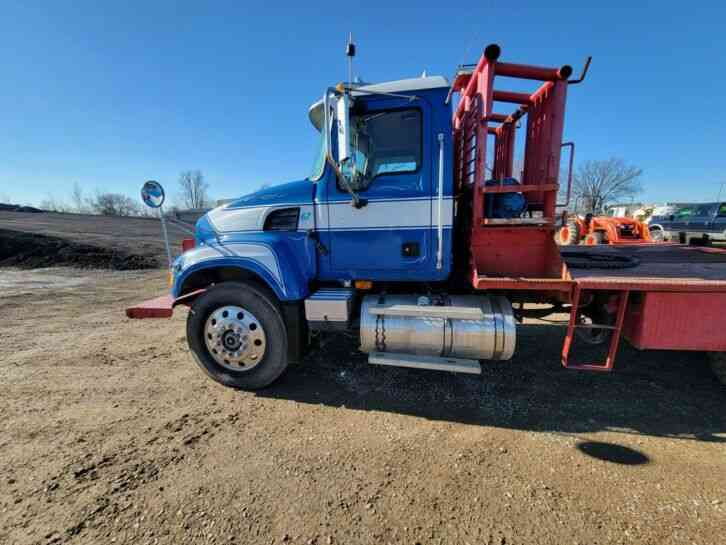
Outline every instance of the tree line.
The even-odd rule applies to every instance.
[[[71,213],[92,214],[111,216],[150,216],[155,215],[154,211],[143,204],[139,197],[133,198],[121,193],[107,192],[96,189],[94,194],[90,195],[85,194],[82,187],[76,182],[67,201],[50,196],[40,202],[40,208],[47,211]],[[212,200],[209,195],[209,186],[200,170],[189,170],[181,173],[177,183],[177,190],[173,204],[165,205],[172,210],[187,209],[208,208],[212,206]]]

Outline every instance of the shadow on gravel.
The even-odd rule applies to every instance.
[[[367,356],[357,351],[353,339],[334,339],[308,356],[302,365],[292,366],[280,381],[268,389],[257,392],[258,396],[358,410],[383,411],[442,421],[543,432],[582,433],[612,430],[628,433],[726,443],[726,389],[712,376],[703,353],[655,351],[639,352],[623,342],[614,372],[608,374],[566,370],[561,367],[559,358],[564,332],[563,328],[539,325],[526,325],[519,328],[517,355],[511,361],[485,363],[482,376],[460,375],[437,372],[373,366],[367,363]]]
[[[578,450],[589,456],[600,460],[623,465],[640,465],[648,463],[650,460],[646,455],[637,450],[613,443],[589,441],[577,443],[576,447]]]

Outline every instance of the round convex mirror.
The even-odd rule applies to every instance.
[[[165,199],[165,193],[163,188],[160,183],[152,180],[145,182],[141,190],[141,196],[144,203],[151,208],[157,208],[161,207]]]

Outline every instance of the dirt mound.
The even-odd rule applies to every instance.
[[[12,266],[26,268],[35,268],[57,266],[71,266],[83,268],[105,268],[119,270],[132,270],[158,268],[161,264],[156,258],[146,255],[141,255],[130,253],[117,249],[110,249],[76,242],[57,237],[0,229],[0,266]]]
[[[42,213],[43,210],[30,206],[10,204],[6,203],[0,203],[0,211],[10,211],[21,212],[38,213]]]

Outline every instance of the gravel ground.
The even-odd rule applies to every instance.
[[[563,329],[534,323],[520,329],[518,354],[511,362],[487,364],[481,377],[369,366],[349,338],[330,339],[271,388],[257,393],[237,392],[214,384],[195,366],[185,347],[183,309],[170,320],[131,321],[123,317],[124,306],[164,291],[164,272],[111,272],[56,268],[52,271],[0,270],[5,283],[0,307],[0,544],[89,543],[318,543],[500,544],[721,543],[726,535],[726,390],[714,380],[701,354],[621,351],[617,373],[603,375],[564,371],[558,364]]]

